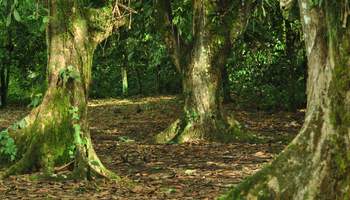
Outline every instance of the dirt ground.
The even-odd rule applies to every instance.
[[[92,137],[98,154],[105,165],[119,175],[133,181],[137,185],[131,189],[114,182],[102,180],[98,180],[91,182],[60,181],[60,182],[37,180],[33,180],[30,175],[13,176],[4,180],[0,180],[0,199],[138,199],[214,199],[245,178],[258,170],[275,156],[294,138],[301,126],[303,119],[304,112],[291,113],[285,112],[273,113],[238,110],[231,104],[225,105],[225,113],[234,115],[244,128],[250,132],[255,134],[253,142],[239,142],[228,144],[206,143],[175,145],[161,145],[153,144],[151,139],[157,133],[163,130],[178,117],[181,111],[182,101],[174,96],[141,98],[92,100],[89,105],[89,116]],[[6,109],[0,111],[0,131],[23,117],[29,112],[28,108],[13,105]]]

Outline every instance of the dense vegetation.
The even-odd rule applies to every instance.
[[[242,107],[267,110],[294,110],[305,106],[306,63],[304,53],[300,22],[284,20],[277,1],[271,1],[271,3],[263,5],[257,9],[244,33],[232,47],[226,66],[228,75],[228,87],[234,101]],[[165,45],[157,28],[156,14],[151,1],[136,2],[131,5],[139,13],[133,15],[131,25],[114,32],[112,36],[98,46],[94,60],[92,87],[90,93],[90,98],[122,97],[122,67],[127,67],[129,95],[181,94],[181,81],[166,51]],[[47,20],[44,8],[36,6],[34,1],[30,8],[29,1],[26,5],[19,4],[17,9],[21,17],[19,22],[7,12],[3,12],[1,24],[3,30],[9,30],[1,33],[2,53],[2,66],[7,65],[9,69],[9,77],[8,96],[9,102],[22,102],[28,104],[32,101],[36,104],[37,99],[41,97],[45,90],[46,57],[45,34],[45,24]],[[175,15],[173,22],[181,28],[181,34],[186,34],[191,28],[185,14],[189,13],[189,6],[178,3],[172,8]],[[11,16],[11,23],[6,26],[6,20]],[[257,102],[255,95],[260,96]],[[191,1],[184,1],[186,5]]]

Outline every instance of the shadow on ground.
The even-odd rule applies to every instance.
[[[101,180],[93,182],[81,182],[67,181],[63,182],[33,181],[28,175],[14,176],[0,182],[0,199],[152,199],[213,199],[224,192],[231,186],[238,183],[261,168],[265,163],[269,161],[285,147],[295,136],[302,123],[303,112],[293,113],[282,112],[273,114],[269,113],[237,110],[230,104],[225,106],[225,113],[230,114],[234,113],[241,125],[261,139],[258,143],[237,143],[229,144],[207,143],[176,145],[160,145],[152,144],[151,138],[157,133],[163,130],[180,115],[182,102],[179,98],[170,96],[144,98],[92,100],[89,105],[89,110],[91,132],[96,151],[106,166],[122,176],[133,180],[138,186],[132,189],[128,189],[112,182]],[[0,128],[5,128],[27,114],[29,110],[24,107],[11,106],[7,109],[0,111]]]

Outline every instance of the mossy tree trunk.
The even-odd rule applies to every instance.
[[[350,199],[350,99],[350,29],[348,21],[349,4],[345,1],[324,0],[321,5],[313,5],[307,0],[299,0],[299,3],[308,59],[307,110],[304,124],[299,134],[274,161],[259,172],[242,183],[221,199],[313,199],[317,200],[328,199],[340,200]]]
[[[49,175],[53,173],[56,166],[64,165],[74,160],[74,177],[85,179],[97,175],[109,178],[117,178],[102,165],[93,148],[90,136],[87,118],[87,105],[88,91],[91,75],[91,70],[93,54],[97,44],[109,36],[114,28],[123,24],[123,20],[116,20],[113,15],[111,6],[107,5],[101,8],[84,8],[79,0],[49,0],[49,9],[50,19],[47,32],[48,50],[48,88],[40,106],[34,109],[24,120],[26,126],[16,130],[9,130],[15,141],[21,156],[20,160],[7,170],[4,176],[32,171],[38,169]]]
[[[160,22],[160,29],[168,49],[168,51],[177,69],[182,76],[183,86],[183,93],[185,100],[184,110],[182,116],[177,120],[166,130],[156,136],[156,142],[161,143],[174,142],[178,143],[204,140],[215,141],[227,141],[234,138],[234,130],[238,127],[231,127],[236,123],[229,123],[223,114],[222,109],[222,83],[221,70],[226,61],[228,50],[232,41],[237,38],[244,29],[249,18],[253,5],[253,1],[247,1],[243,3],[239,1],[234,2],[225,0],[221,1],[197,0],[193,0],[193,36],[194,40],[189,44],[185,42],[178,34],[176,27],[172,25],[171,2],[167,0],[163,1],[157,0],[157,9]],[[214,21],[212,17],[217,17],[218,21]]]

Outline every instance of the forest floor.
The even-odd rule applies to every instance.
[[[13,176],[4,180],[0,180],[0,199],[138,199],[214,199],[245,178],[258,170],[275,156],[294,138],[301,126],[304,114],[302,110],[296,113],[285,112],[271,113],[259,111],[248,111],[237,109],[231,104],[225,105],[225,111],[229,114],[235,113],[235,116],[244,128],[255,134],[252,142],[238,142],[229,144],[203,143],[176,145],[157,145],[152,143],[152,137],[166,128],[181,112],[182,101],[174,96],[162,96],[160,97],[92,100],[89,104],[89,113],[91,133],[97,152],[104,164],[122,177],[126,177],[135,182],[137,186],[131,189],[121,186],[114,182],[99,180],[92,182],[86,182],[64,181],[58,182],[39,180],[32,180],[30,175]],[[5,128],[25,116],[30,111],[26,107],[14,105],[0,111],[0,130]]]

